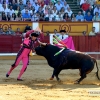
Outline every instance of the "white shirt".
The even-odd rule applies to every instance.
[[[9,9],[7,7],[6,9],[2,8],[2,11],[5,12],[6,16],[9,11]]]
[[[68,15],[70,18],[73,12],[71,10],[69,11],[68,10],[64,11],[69,14]]]
[[[12,13],[14,13],[14,12],[13,8],[11,11],[9,8],[9,12],[12,17]]]
[[[62,40],[66,39],[67,37],[68,39],[68,35],[64,34],[65,35],[59,35],[59,38]],[[62,37],[63,37],[63,38],[62,39]]]

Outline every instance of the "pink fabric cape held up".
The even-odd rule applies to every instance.
[[[68,48],[74,50],[75,50],[75,49],[72,37],[70,35],[69,37],[61,41],[66,45],[67,45]],[[62,47],[62,46],[58,44],[54,44],[57,45],[55,46]]]

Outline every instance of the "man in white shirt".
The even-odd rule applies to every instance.
[[[7,14],[9,11],[9,10],[6,6],[6,4],[3,4],[2,11],[3,12],[5,12],[6,16]]]
[[[60,34],[59,37],[62,41],[63,40],[69,37],[68,36],[67,34],[66,36],[66,31],[64,30],[60,30]]]
[[[68,7],[69,9],[69,6],[65,0],[63,7],[65,8],[66,11]]]
[[[14,13],[14,9],[13,11],[12,6],[10,6],[9,12],[12,17],[12,13]]]

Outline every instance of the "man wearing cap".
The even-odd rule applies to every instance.
[[[60,33],[59,37],[62,41],[63,40],[69,37],[67,36],[69,35],[64,34],[67,32],[64,30],[60,30],[61,35]]]
[[[35,32],[33,32],[30,37],[24,39],[24,40],[20,49],[18,53],[15,61],[14,64],[12,64],[10,69],[6,75],[6,77],[10,77],[9,76],[14,68],[16,68],[19,64],[22,59],[23,66],[22,64],[22,69],[21,69],[18,77],[17,78],[18,81],[22,81],[21,77],[22,75],[25,71],[27,67],[29,59],[29,54],[32,49],[34,49],[33,45],[35,41],[36,41],[38,36],[40,35]]]

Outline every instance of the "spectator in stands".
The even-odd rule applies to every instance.
[[[11,16],[9,12],[7,14],[7,21],[10,21],[11,20]]]
[[[12,15],[13,12],[14,14],[14,9],[13,11],[12,7],[11,5],[9,10],[11,17]]]
[[[9,10],[6,5],[7,4],[3,4],[3,6],[4,7],[0,8],[4,13],[5,11],[6,16],[7,14],[9,11]]]
[[[32,6],[35,8],[36,12],[39,10],[39,6],[37,1],[35,1],[35,2]]]
[[[53,15],[55,16],[58,12],[56,6],[54,6],[52,10]]]
[[[61,34],[57,32],[57,29],[54,29],[54,36],[55,34],[58,38],[59,36]]]
[[[57,9],[57,11],[60,11],[61,7],[62,9],[62,5],[59,0],[58,2],[57,0],[57,3],[55,5]]]
[[[31,8],[32,6],[29,0],[26,2],[26,4],[27,8]]]
[[[89,34],[89,36],[95,36],[96,35],[95,28],[96,27],[92,27],[92,30]]]
[[[21,11],[23,10],[25,5],[24,5],[22,0],[20,0],[18,6],[19,6]]]
[[[66,11],[68,7],[69,9],[69,4],[67,4],[66,0],[63,5],[63,6],[65,9]]]
[[[97,5],[94,10],[94,16],[96,12],[98,12],[100,17],[100,5]]]
[[[17,4],[15,1],[16,0],[12,0],[12,3],[9,4],[10,7],[11,5],[13,10],[17,10],[18,5]]]
[[[33,14],[31,20],[32,21],[39,21],[40,15],[40,13],[36,12],[38,13]]]
[[[17,16],[16,17],[16,21],[23,21],[22,15],[21,12],[18,12]]]
[[[85,17],[84,16],[85,21],[92,21],[93,16],[92,16],[90,12],[89,11]]]
[[[1,27],[0,30],[0,35],[5,34],[5,33]]]
[[[93,16],[93,21],[100,21],[100,17],[98,12],[96,12],[94,18]]]
[[[94,16],[93,11],[92,5],[91,7],[90,5],[88,11],[87,9],[85,14],[86,16],[89,11],[93,17]]]
[[[68,17],[68,13],[65,13],[63,17],[63,21],[66,21],[64,22],[71,20],[69,16]]]
[[[82,7],[83,12],[84,16],[86,12],[89,8],[90,5],[87,0],[84,4],[83,2],[81,9]]]
[[[16,21],[16,15],[17,14],[13,13],[12,12],[11,21]]]
[[[84,36],[86,36],[86,31],[83,31],[82,34]]]
[[[8,35],[14,35],[16,33],[11,29],[13,28],[9,27],[6,33]]]
[[[65,12],[65,8],[63,6],[59,12],[61,16],[63,16]]]
[[[81,11],[79,11],[77,16],[76,17],[76,21],[84,21],[84,17],[81,13]]]
[[[65,9],[66,14],[67,12],[68,14],[68,16],[71,17],[72,13],[73,13],[71,9],[70,8],[69,6],[66,11]]]
[[[45,20],[44,15],[45,17],[44,13],[40,13],[39,21],[44,21]]]
[[[48,6],[51,12],[52,8],[53,10],[54,5],[51,1]]]
[[[17,16],[18,12],[21,12],[19,5],[16,10],[14,12]]]
[[[31,17],[29,13],[28,14],[28,9],[26,9],[24,14],[22,16],[23,20],[26,21],[31,21]]]
[[[67,37],[68,39],[68,35],[66,35],[66,31],[65,30],[61,30],[60,33],[59,38],[62,40],[66,39]]]
[[[6,15],[5,12],[2,12],[2,21],[7,21],[8,20]]]
[[[74,13],[72,13],[71,17],[71,21],[74,22],[76,21],[76,17]]]
[[[16,32],[14,33],[17,35],[22,35],[22,31],[21,33],[20,28],[17,28]]]
[[[49,36],[50,34],[50,32],[48,30],[46,33],[46,36]]]

